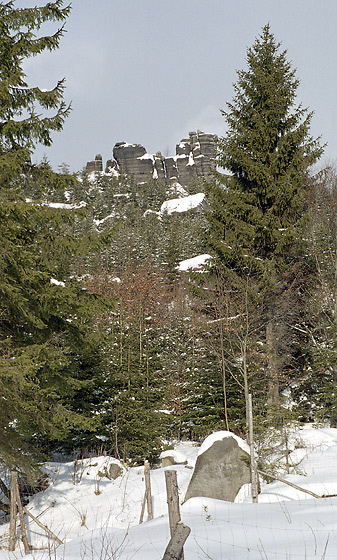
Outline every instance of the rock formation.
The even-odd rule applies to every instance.
[[[102,155],[99,154],[95,156],[95,160],[87,162],[86,167],[86,172],[89,173],[99,171],[97,172],[102,172],[103,170],[103,166]]]
[[[138,184],[146,181],[151,177],[159,180],[167,185],[175,181],[186,187],[193,179],[210,180],[215,167],[216,147],[216,136],[199,131],[189,133],[189,138],[182,139],[176,147],[176,155],[171,157],[164,157],[159,151],[154,155],[148,154],[145,148],[139,144],[131,144],[124,142],[116,143],[113,149],[113,160],[108,160],[106,167],[106,172],[116,171],[131,178]],[[86,172],[103,171],[99,167],[101,162],[96,155],[95,162],[87,162]]]
[[[200,449],[192,476],[185,497],[185,501],[193,497],[206,497],[233,502],[238,492],[242,485],[250,482],[249,449],[245,442],[230,432],[223,431],[213,434],[206,439]]]

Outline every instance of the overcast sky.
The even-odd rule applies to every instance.
[[[161,150],[164,155],[174,155],[176,144],[191,131],[197,129],[222,135],[226,133],[220,111],[233,96],[233,84],[236,80],[236,71],[245,68],[246,51],[252,44],[264,25],[269,22],[276,39],[281,42],[301,82],[298,92],[299,101],[314,111],[311,133],[328,143],[323,161],[337,159],[337,0],[72,0],[73,9],[66,25],[67,32],[62,40],[58,51],[44,54],[30,60],[26,67],[29,84],[51,89],[59,78],[66,77],[65,101],[72,102],[72,111],[61,133],[55,133],[53,147],[37,149],[34,161],[39,161],[45,153],[54,168],[66,162],[73,171],[81,170],[87,161],[100,152],[105,162],[110,157],[115,142],[142,143],[150,154]],[[41,1],[15,0],[18,7],[45,4]]]

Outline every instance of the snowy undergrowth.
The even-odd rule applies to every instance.
[[[180,499],[184,497],[198,449],[190,443],[178,444],[175,451],[180,460],[185,458],[187,465],[153,469],[151,473],[154,519],[139,525],[142,501],[144,494],[144,467],[127,468],[114,459],[103,457],[88,459],[77,463],[75,471],[73,463],[49,463],[45,468],[51,475],[52,483],[47,490],[36,495],[27,507],[39,520],[50,528],[65,544],[55,548],[54,543],[34,522],[29,522],[29,539],[34,547],[47,547],[46,550],[34,551],[26,559],[83,559],[158,560],[163,556],[169,537],[164,471],[169,468],[177,471]],[[317,499],[282,483],[276,482],[267,485],[263,482],[258,504],[252,504],[248,485],[241,490],[235,504],[206,498],[192,498],[181,506],[182,521],[192,529],[184,548],[186,560],[209,559],[215,560],[250,559],[331,559],[336,557],[337,539],[337,497]],[[301,474],[284,475],[289,481],[318,494],[337,494],[337,429],[318,429],[308,426],[293,435],[300,439],[302,447],[294,450],[292,460],[299,462]],[[19,542],[15,553],[9,553],[4,547],[0,552],[0,559],[20,558],[23,553],[22,546]],[[115,481],[101,475],[110,472],[110,465],[118,463],[123,472]],[[6,548],[8,542],[8,524],[0,527],[1,545]]]

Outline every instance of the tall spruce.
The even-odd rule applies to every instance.
[[[297,321],[303,304],[301,286],[308,272],[305,264],[302,229],[306,210],[306,190],[311,166],[318,160],[323,151],[319,139],[311,138],[310,127],[313,113],[295,103],[299,83],[294,70],[270,30],[270,26],[266,25],[247,53],[247,69],[239,71],[233,101],[227,104],[227,111],[222,111],[228,130],[225,136],[219,140],[219,166],[224,170],[209,188],[211,208],[209,215],[208,245],[216,257],[214,267],[221,269],[228,286],[236,295],[242,293],[242,314],[246,306],[253,304],[259,313],[259,322],[264,332],[260,340],[264,343],[265,363],[269,403],[278,402],[281,379],[285,381],[301,354],[299,343],[290,327]],[[254,332],[258,332],[255,320]]]
[[[63,100],[64,80],[59,81],[51,92],[29,86],[22,67],[25,60],[44,51],[56,49],[64,32],[63,24],[71,9],[63,6],[62,0],[57,0],[40,7],[16,9],[13,0],[0,5],[0,346],[0,383],[2,398],[0,414],[0,461],[10,466],[29,468],[33,442],[37,448],[44,442],[63,442],[74,425],[83,429],[92,428],[92,420],[84,417],[82,409],[71,406],[77,394],[86,387],[94,393],[93,363],[97,354],[97,341],[94,332],[87,336],[94,312],[95,295],[84,291],[73,273],[73,265],[79,251],[79,244],[73,235],[74,211],[51,208],[45,199],[38,202],[28,202],[24,197],[28,183],[38,183],[42,193],[62,191],[75,181],[74,177],[56,174],[49,169],[31,166],[30,157],[36,143],[50,146],[52,132],[60,130],[69,111]],[[60,26],[53,36],[36,36],[43,24],[49,21],[58,22]]]

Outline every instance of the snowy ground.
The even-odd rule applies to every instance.
[[[99,475],[115,460],[104,457],[93,458],[78,463],[76,474],[73,463],[49,463],[47,468],[54,482],[44,493],[36,494],[27,508],[66,543],[56,548],[54,544],[34,522],[28,522],[29,540],[32,545],[47,550],[35,551],[27,559],[80,559],[161,560],[169,539],[164,468],[151,470],[154,520],[139,524],[144,488],[143,468],[123,468],[123,475],[113,481]],[[251,504],[248,487],[243,488],[235,503],[196,497],[181,505],[182,522],[192,529],[184,548],[185,560],[209,559],[214,560],[248,559],[252,560],[337,559],[337,497],[315,499],[282,483],[263,484],[258,504]],[[301,447],[295,449],[290,458],[297,466],[297,474],[284,475],[289,481],[318,494],[337,494],[337,429],[317,429],[307,426],[300,433]],[[191,443],[177,445],[177,457],[188,461],[187,465],[168,467],[177,471],[181,500],[183,499],[198,451]],[[18,541],[16,553],[8,553],[8,524],[0,527],[0,560],[18,558],[23,555],[22,543]]]

